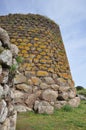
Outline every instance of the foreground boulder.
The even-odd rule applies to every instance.
[[[13,60],[17,61],[16,60],[16,55],[15,57],[14,53],[16,50],[13,52],[12,51],[10,48],[11,45],[9,37],[7,33],[4,29],[0,28],[0,130],[15,130],[16,128],[16,126],[17,112],[14,108],[14,101],[13,86],[13,78],[12,73],[13,73],[11,69],[11,68],[13,65]],[[16,47],[18,50],[17,46]]]

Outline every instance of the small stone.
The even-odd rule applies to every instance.
[[[0,40],[0,48],[2,46],[2,42]]]
[[[5,98],[9,92],[9,87],[6,83],[4,86],[4,90],[3,95],[5,95]]]
[[[17,74],[14,79],[14,84],[25,83],[26,81],[26,77],[22,74]]]
[[[67,103],[72,107],[78,107],[80,103],[80,98],[78,97],[76,97],[72,99]]]
[[[41,83],[40,86],[41,89],[46,89],[50,87],[49,85],[45,83]]]
[[[21,112],[32,111],[32,109],[22,105],[15,105],[14,109],[18,112]]]
[[[10,130],[15,130],[16,128],[17,115],[17,111],[13,111],[13,115],[11,116],[10,117]]]
[[[37,74],[37,76],[41,77],[48,76],[48,72],[46,71],[38,71]]]
[[[53,90],[57,91],[58,90],[60,86],[56,84],[52,84],[51,87]]]
[[[42,91],[37,91],[36,93],[29,95],[25,102],[29,108],[33,108],[33,106],[35,102],[35,101],[39,96],[40,98],[41,92]]]
[[[32,92],[32,87],[26,84],[20,84],[16,85],[16,88],[20,90],[28,93],[29,94],[33,93]]]
[[[0,103],[0,123],[3,123],[5,120],[7,116],[8,112],[8,110],[6,106],[6,103],[3,99]]]
[[[7,66],[11,66],[12,64],[12,54],[10,50],[4,50],[0,55],[0,63],[6,64]]]
[[[1,130],[10,130],[10,119],[8,118],[7,117],[3,124]]]
[[[36,101],[34,107],[35,110],[39,112],[37,113],[43,114],[44,113],[49,114],[53,114],[54,110],[54,107],[49,104],[48,102],[44,101],[38,102],[40,101]]]
[[[68,98],[68,92],[61,92],[58,96],[58,100],[67,100]]]
[[[31,80],[34,86],[35,85],[39,85],[41,82],[41,80],[40,79],[36,77],[32,77]]]
[[[50,85],[55,83],[53,79],[50,77],[45,77],[45,82]]]
[[[58,85],[61,86],[66,86],[66,80],[65,80],[62,78],[57,78],[57,80],[56,80]]]
[[[38,86],[33,86],[33,93],[37,92],[38,90]]]
[[[3,46],[5,46],[9,48],[10,48],[10,41],[9,43],[10,39],[9,36],[7,32],[7,31],[2,28],[0,28],[0,38],[3,44]]]
[[[76,91],[70,90],[69,92],[68,90],[69,98],[74,98],[76,95]]]
[[[2,98],[3,92],[3,88],[0,84],[0,100]]]
[[[0,76],[2,73],[2,66],[0,64]]]
[[[50,89],[48,89],[44,91],[42,95],[42,98],[47,101],[51,102],[56,101],[56,100],[58,96],[58,92],[54,91]]]
[[[9,76],[9,71],[8,70],[4,70],[2,73],[3,78],[2,83],[6,84],[8,82]]]
[[[24,94],[23,92],[16,90],[13,91],[14,95],[14,99],[18,98],[16,99],[20,98],[23,98]]]
[[[17,46],[15,44],[11,44],[11,48],[10,48],[13,55],[13,56],[18,55],[19,50]]]
[[[60,109],[68,103],[65,101],[56,101],[55,103],[55,107],[56,109]]]

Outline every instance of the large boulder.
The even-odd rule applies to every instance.
[[[8,66],[11,66],[12,64],[12,54],[10,50],[4,50],[0,55],[0,63],[5,64]]]
[[[53,114],[54,111],[54,107],[49,104],[48,102],[44,101],[38,102],[40,101],[35,101],[35,103],[34,107],[35,111],[39,111],[37,112],[41,114],[44,113],[49,114]]]

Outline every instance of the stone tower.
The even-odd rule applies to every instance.
[[[0,16],[0,26],[6,30],[7,30],[11,40],[11,43],[16,44],[20,50],[19,55],[20,56],[24,58],[24,60],[19,69],[19,71],[23,74],[20,74],[16,75],[15,80],[14,82],[16,86],[16,90],[14,90],[15,96],[15,106],[19,111],[19,107],[21,112],[22,111],[21,109],[25,110],[29,108],[33,109],[39,112],[40,113],[46,113],[50,114],[53,113],[54,107],[57,109],[61,108],[64,105],[68,104],[76,108],[79,104],[79,99],[80,98],[76,97],[76,92],[74,86],[74,82],[73,82],[67,57],[66,54],[60,31],[59,26],[51,20],[43,16],[31,14],[24,15],[22,14],[10,14],[7,16]]]

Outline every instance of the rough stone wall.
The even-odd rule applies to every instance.
[[[0,16],[0,26],[7,30],[8,33],[10,37],[13,44],[17,45],[20,50],[19,55],[20,56],[24,58],[24,62],[21,64],[20,69],[19,69],[22,74],[18,74],[15,78],[14,83],[16,86],[16,90],[14,91],[15,99],[15,108],[19,111],[24,111],[32,109],[34,109],[40,113],[53,113],[54,107],[57,108],[61,108],[63,105],[68,104],[75,107],[79,105],[79,99],[80,98],[76,97],[76,92],[74,87],[74,83],[72,79],[71,73],[64,46],[61,36],[59,26],[49,19],[39,15],[28,14],[28,15],[17,14],[11,15],[11,14],[7,16]]]
[[[18,50],[17,46],[16,46],[12,44],[10,44],[9,37],[6,31],[1,28],[0,29],[0,130],[15,130],[16,126],[16,121],[17,113],[14,108],[14,102],[13,85],[13,77],[10,71],[11,66],[14,64],[14,59],[16,62],[16,54],[18,51]]]

